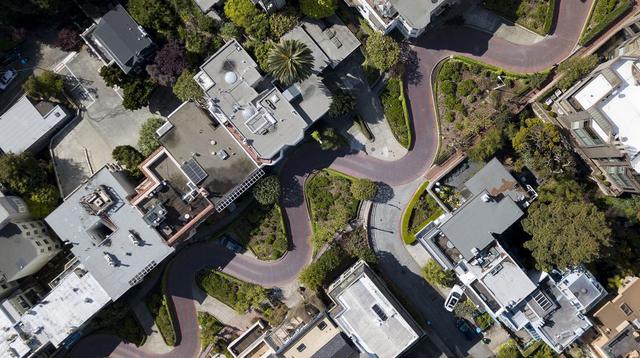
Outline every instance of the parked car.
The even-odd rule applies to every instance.
[[[235,253],[241,254],[245,251],[244,247],[234,240],[228,236],[224,235],[221,241],[221,242],[224,247],[231,251]]]
[[[4,72],[0,78],[0,90],[5,90],[14,79],[17,75],[16,71],[12,69],[9,69]]]
[[[445,301],[444,307],[448,312],[452,312],[457,304],[461,299],[464,293],[464,291],[462,287],[458,285],[454,285],[447,298]]]
[[[473,327],[466,319],[462,318],[458,318],[455,322],[456,328],[464,335],[467,340],[473,340],[476,334],[475,330]]]

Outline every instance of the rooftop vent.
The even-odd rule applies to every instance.
[[[484,193],[481,198],[482,201],[487,203],[492,201],[492,200],[491,196],[487,193]]]
[[[80,200],[80,203],[83,207],[89,214],[98,216],[102,214],[108,210],[114,203],[114,201],[106,186],[100,185],[91,193],[82,197]]]

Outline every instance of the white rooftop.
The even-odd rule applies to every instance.
[[[524,299],[536,289],[537,287],[520,267],[509,258],[503,260],[484,276],[481,281],[494,296],[497,302],[504,307],[516,304]]]
[[[5,314],[0,314],[0,325],[4,328],[0,332],[0,357],[11,357],[12,351],[19,357],[24,357],[30,352],[32,353],[49,342],[57,347],[72,333],[81,327],[104,306],[111,300],[108,294],[102,288],[96,279],[81,266],[78,266],[59,281],[58,285],[38,304],[13,323],[13,318]],[[13,338],[19,331],[35,338],[32,342],[24,342],[19,335]]]
[[[53,212],[45,220],[62,240],[72,244],[72,252],[91,273],[113,300],[115,300],[136,284],[153,268],[173,252],[173,248],[168,246],[156,230],[145,223],[142,213],[126,199],[135,192],[125,180],[123,173],[114,173],[104,167],[91,177],[88,182],[80,186]],[[80,203],[81,198],[91,195],[99,186],[104,186],[114,202],[108,210],[98,216],[90,214]],[[132,239],[131,235],[140,239],[136,242]]]
[[[24,95],[0,117],[0,149],[5,152],[21,153],[29,149],[41,139],[49,134],[68,117],[67,113],[59,105],[55,105],[43,102],[38,108]]]
[[[613,88],[613,87],[603,74],[599,74],[586,85],[577,92],[574,97],[578,102],[585,110],[590,108],[599,101],[607,95]]]
[[[618,74],[622,80],[620,87],[614,91],[610,98],[606,99],[600,106],[601,112],[610,120],[613,125],[613,131],[616,136],[624,145],[632,160],[635,170],[640,173],[640,162],[636,157],[640,150],[640,86],[636,82],[632,75],[632,66],[634,66],[634,60],[622,58],[611,66],[612,70]]]
[[[337,317],[338,323],[351,335],[363,348],[379,357],[395,357],[401,353],[420,337],[411,326],[395,308],[368,276],[363,275],[337,296],[337,302],[346,310]],[[378,306],[385,316],[385,320],[380,319],[379,315],[373,309],[374,305]]]

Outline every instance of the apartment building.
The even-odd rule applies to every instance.
[[[386,34],[397,28],[405,37],[411,38],[415,38],[421,35],[431,23],[433,18],[439,15],[447,8],[458,3],[458,0],[345,0],[346,4],[351,7],[355,7],[373,29]]]
[[[601,179],[607,193],[617,195],[624,193],[640,193],[640,52],[638,48],[640,37],[636,36],[633,40],[625,43],[618,51],[618,56],[600,65],[588,76],[573,86],[560,97],[555,107],[559,115],[559,121],[570,133],[577,151],[591,167],[596,177]]]
[[[605,358],[631,357],[640,355],[640,280],[636,277],[630,277],[625,280],[623,285],[618,291],[616,296],[602,305],[598,310],[593,313],[595,325],[598,334],[590,343],[591,346],[598,355]]]
[[[453,269],[465,288],[465,294],[494,318],[515,332],[519,331],[528,334],[532,340],[542,340],[559,353],[590,329],[593,323],[584,315],[606,295],[605,291],[589,272],[581,268],[549,273],[525,270],[519,263],[501,244],[501,237],[524,216],[526,210],[537,195],[531,187],[521,185],[495,157],[464,183],[462,193],[464,202],[459,208],[445,214],[433,223],[429,224],[416,235],[420,242],[444,268]]]

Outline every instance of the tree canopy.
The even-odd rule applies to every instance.
[[[242,30],[238,27],[232,22],[226,22],[220,27],[219,31],[219,35],[226,41],[230,40],[231,39],[239,39],[242,35]]]
[[[227,0],[224,6],[224,12],[227,18],[228,18],[237,26],[245,28],[250,25],[253,20],[256,16],[260,14],[259,10],[258,10],[250,0]]]
[[[570,58],[563,62],[557,67],[562,76],[558,82],[558,87],[565,90],[572,86],[577,81],[585,76],[595,69],[599,62],[598,56],[594,54],[584,57],[575,56]]]
[[[148,156],[161,145],[159,142],[156,135],[156,130],[166,122],[162,118],[152,117],[147,120],[142,126],[140,130],[138,143],[137,144],[138,148],[144,157]]]
[[[123,166],[132,176],[136,177],[140,175],[140,170],[139,172],[138,165],[144,160],[144,156],[135,148],[129,145],[120,145],[122,146],[117,146],[113,149],[112,154],[113,159],[119,164]]]
[[[277,79],[285,85],[290,85],[304,80],[311,76],[314,60],[311,50],[303,42],[296,40],[283,40],[271,49],[268,59],[268,64],[269,72]]]
[[[198,102],[202,101],[204,95],[202,89],[196,82],[193,78],[194,74],[189,70],[184,70],[177,79],[175,84],[173,87],[173,92],[181,101],[185,102],[191,100]]]
[[[539,269],[546,270],[556,267],[561,269],[577,265],[591,263],[602,255],[605,248],[610,245],[611,230],[608,226],[605,216],[595,205],[582,201],[568,200],[562,197],[558,197],[549,202],[539,201],[534,203],[529,209],[527,218],[522,221],[523,229],[532,236],[531,240],[525,242],[524,246],[531,251]]]
[[[339,88],[333,91],[332,100],[328,113],[331,118],[338,118],[351,112],[355,109],[356,103],[356,99],[353,95],[342,90]]]
[[[269,26],[274,38],[279,38],[289,31],[295,27],[298,22],[298,15],[291,11],[286,12],[276,13],[269,17]]]
[[[156,86],[148,79],[136,79],[123,85],[123,100],[122,104],[125,109],[132,110],[136,110],[148,105],[151,96]]]
[[[132,18],[140,25],[166,37],[174,32],[177,22],[176,16],[172,8],[163,1],[151,0],[128,0],[128,11]]]
[[[365,49],[367,61],[370,65],[382,71],[386,71],[392,68],[399,61],[400,55],[400,45],[392,38],[374,31],[366,40]]]
[[[64,82],[61,76],[51,71],[47,70],[38,75],[32,75],[23,83],[23,89],[28,97],[38,100],[49,100],[52,98],[60,98],[62,97]]]
[[[270,175],[261,179],[253,188],[253,194],[255,198],[260,204],[265,205],[269,205],[273,204],[277,202],[280,196],[281,192],[281,186],[278,177],[274,175]]]
[[[576,170],[576,163],[572,153],[568,145],[555,125],[543,122],[539,117],[525,120],[525,125],[516,133],[512,140],[513,147],[521,158],[524,163],[542,176],[565,177],[573,175]]]
[[[328,17],[334,14],[337,8],[337,0],[300,0],[299,2],[301,11],[305,15],[315,19],[319,19],[323,18]]]
[[[500,128],[494,127],[486,132],[479,141],[470,148],[468,154],[471,159],[477,161],[485,161],[489,159],[498,151],[503,148],[505,140],[503,132]]]
[[[184,46],[176,40],[172,39],[166,44],[156,53],[153,64],[147,66],[147,71],[151,78],[158,82],[161,86],[168,86],[173,84],[186,67],[186,55]]]
[[[451,270],[445,270],[441,267],[439,263],[432,259],[429,259],[422,270],[422,275],[429,283],[445,287],[451,287],[455,284],[456,278],[455,273]]]

